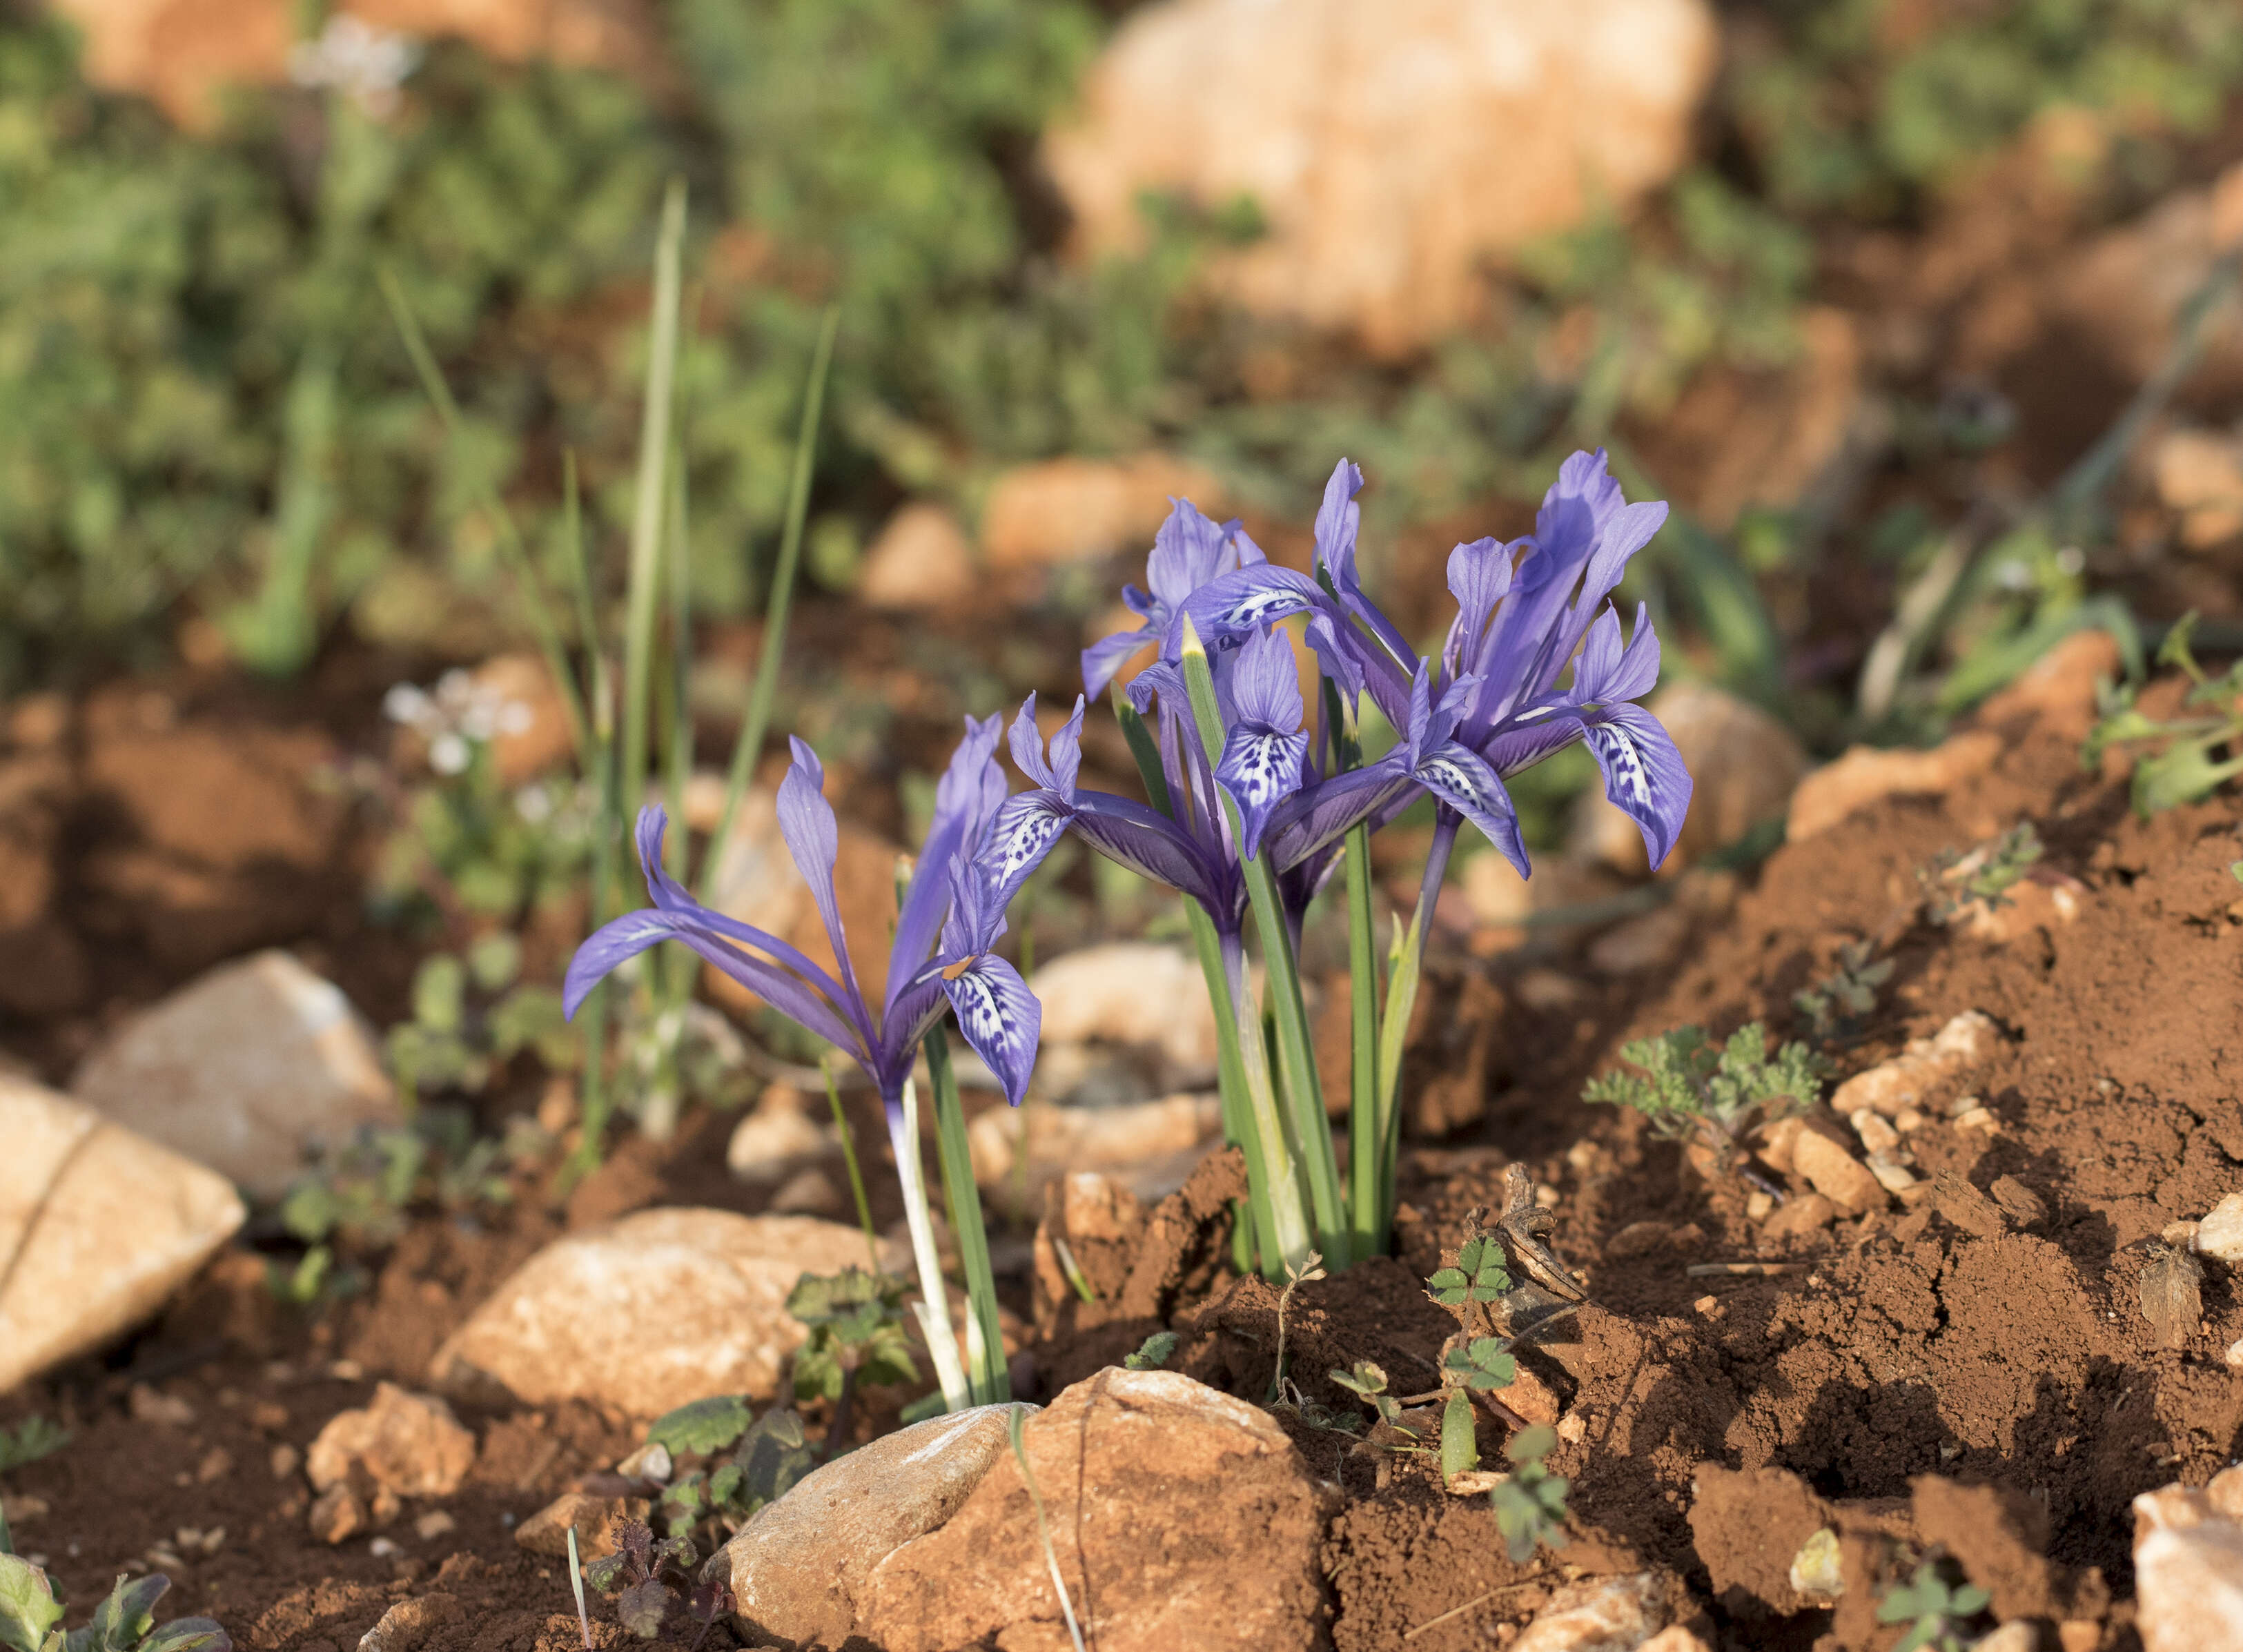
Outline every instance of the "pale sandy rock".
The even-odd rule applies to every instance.
[[[1828,1137],[1810,1129],[1799,1132],[1793,1148],[1793,1166],[1796,1172],[1841,1211],[1852,1216],[1886,1205],[1887,1191],[1870,1169]]]
[[[884,526],[867,551],[856,584],[857,595],[873,608],[893,612],[924,612],[953,607],[970,597],[980,586],[979,572],[969,540],[955,516],[945,506],[916,500],[899,507]]]
[[[1840,757],[1808,775],[1793,792],[1787,818],[1787,841],[1798,842],[1828,829],[1854,813],[1890,796],[1941,796],[1960,782],[1990,768],[2003,749],[1998,736],[1986,730],[1957,733],[1929,751],[1853,747]]]
[[[306,1458],[306,1472],[315,1490],[324,1491],[347,1480],[354,1469],[362,1469],[375,1487],[399,1496],[444,1497],[459,1490],[474,1462],[476,1450],[475,1434],[461,1424],[447,1402],[382,1381],[369,1407],[345,1410],[331,1419],[313,1441]]]
[[[1517,1641],[1511,1643],[1510,1652],[1634,1652],[1667,1626],[1668,1585],[1658,1574],[1645,1572],[1586,1580],[1557,1589]]]
[[[1154,1046],[1176,1076],[1213,1072],[1216,1064],[1216,1029],[1203,973],[1196,959],[1175,948],[1151,943],[1119,942],[1093,946],[1063,955],[1037,970],[1030,987],[1043,1005],[1042,1038],[1046,1046],[1092,1042]]]
[[[751,1184],[769,1185],[785,1183],[807,1159],[823,1153],[828,1144],[828,1132],[807,1115],[804,1097],[791,1085],[775,1084],[766,1087],[755,1107],[741,1117],[727,1143],[726,1165],[736,1178]]]
[[[1982,1011],[1966,1011],[1952,1017],[1935,1037],[1910,1041],[1902,1054],[1845,1081],[1830,1098],[1831,1110],[1849,1118],[1865,1107],[1889,1118],[1910,1107],[1919,1106],[1935,1090],[1959,1080],[1984,1064],[1999,1049],[2000,1028]]]
[[[1443,893],[1444,909],[1452,896],[1458,897],[1473,929],[1469,945],[1476,956],[1488,957],[1524,945],[1531,937],[1563,942],[1583,932],[1578,928],[1526,927],[1529,917],[1592,903],[1617,892],[1621,883],[1601,866],[1571,855],[1546,854],[1534,858],[1532,876],[1522,879],[1505,856],[1490,848],[1468,855]]]
[[[464,1609],[455,1595],[440,1591],[401,1601],[388,1608],[381,1619],[357,1642],[358,1652],[418,1652],[464,1615]]]
[[[1789,729],[1764,710],[1707,682],[1681,682],[1662,686],[1646,703],[1668,730],[1692,776],[1693,789],[1685,824],[1660,871],[1672,875],[1744,836],[1755,824],[1784,817],[1793,790],[1809,767],[1805,749]],[[1648,869],[1640,828],[1597,787],[1584,797],[1580,835],[1586,849],[1624,875],[1640,875]]]
[[[1917,1179],[1908,1166],[1889,1153],[1871,1153],[1866,1160],[1867,1167],[1881,1186],[1888,1192],[1896,1195],[1903,1193],[1916,1185]]]
[[[2138,1603],[2137,1624],[2145,1652],[2243,1652],[2243,1471],[2229,1468],[2200,1491],[2173,1485],[2134,1498],[2136,1528],[2133,1551]]]
[[[1760,1155],[1768,1165],[1780,1172],[1788,1173],[1792,1170],[1796,1140],[1805,1126],[1805,1121],[1795,1115],[1774,1120],[1760,1132]]]
[[[283,950],[269,950],[210,970],[126,1022],[89,1055],[72,1078],[73,1097],[113,1121],[212,1167],[258,1199],[283,1194],[317,1146],[347,1139],[362,1125],[398,1124],[402,1114],[373,1034],[339,990]]]
[[[1304,1652],[1324,1639],[1318,1550],[1328,1511],[1324,1491],[1270,1414],[1175,1372],[1108,1368],[1068,1388],[1026,1425],[1024,1446],[1043,1499],[1050,1536],[1087,1642],[1108,1652],[1194,1652],[1215,1648]],[[1010,1451],[1000,1454],[965,1501],[941,1528],[901,1546],[875,1565],[859,1600],[859,1632],[889,1652],[941,1652],[1004,1634],[1007,1644],[1046,1646],[1065,1632],[1020,1467]]]
[[[1708,1642],[1683,1625],[1670,1625],[1640,1643],[1635,1652],[1710,1652]]]
[[[821,1169],[814,1166],[802,1170],[787,1179],[773,1192],[768,1207],[771,1212],[841,1219],[848,1210],[848,1198],[836,1182]]]
[[[2012,1620],[2003,1623],[1989,1633],[1970,1642],[1969,1652],[2038,1652],[2039,1642],[2038,1627],[2026,1620]]]
[[[611,1528],[618,1521],[645,1518],[651,1508],[651,1500],[603,1496],[578,1491],[564,1494],[520,1522],[514,1532],[517,1545],[533,1553],[564,1557],[568,1552],[568,1536],[572,1528],[576,1534],[578,1554],[587,1560],[603,1557],[616,1551]]]
[[[95,1347],[152,1313],[239,1229],[246,1214],[239,1196],[225,1179],[42,1085],[0,1075],[0,1143],[6,1144],[7,1173],[0,1176],[0,1393],[64,1360]]]
[[[929,1420],[886,1435],[819,1467],[755,1515],[725,1548],[738,1620],[751,1638],[838,1646],[858,1630],[859,1602],[871,1570],[902,1544],[944,1524],[967,1499],[1007,1444],[1009,1406],[989,1406]]]
[[[2179,515],[2181,543],[2189,549],[2206,549],[2243,533],[2243,444],[2229,433],[2186,428],[2172,430],[2158,441],[2149,459],[2159,503]]]
[[[315,1540],[333,1546],[340,1544],[366,1528],[371,1517],[367,1509],[348,1484],[336,1484],[317,1496],[306,1513],[306,1529]]]
[[[1889,1151],[1899,1144],[1900,1134],[1894,1125],[1872,1109],[1863,1105],[1849,1114],[1849,1120],[1860,1139],[1865,1151],[1873,1154]]]
[[[804,1273],[829,1274],[866,1264],[866,1241],[858,1229],[805,1216],[745,1216],[714,1209],[650,1209],[553,1242],[506,1280],[443,1345],[433,1362],[430,1377],[440,1387],[478,1390],[493,1384],[525,1405],[592,1399],[637,1417],[654,1417],[697,1399],[728,1393],[768,1400],[776,1392],[784,1365],[806,1333],[785,1308],[785,1297]]]
[[[1145,232],[1136,202],[1146,189],[1177,191],[1213,209],[1247,195],[1257,202],[1270,233],[1222,262],[1216,279],[1228,293],[1258,312],[1357,332],[1380,352],[1408,350],[1470,319],[1479,302],[1484,265],[1608,205],[1623,208],[1673,174],[1687,158],[1692,115],[1714,68],[1718,43],[1711,11],[1691,0],[1403,0],[1373,8],[1346,0],[1165,0],[1133,13],[1089,72],[1076,120],[1048,136],[1046,159],[1076,219],[1075,252],[1088,256],[1139,245]]]
[[[1099,559],[1118,552],[1144,552],[1171,509],[1172,498],[1187,498],[1209,514],[1219,514],[1221,486],[1210,473],[1188,462],[1157,452],[1117,460],[1062,458],[1019,467],[1000,475],[990,487],[980,514],[980,541],[988,568],[1001,573],[1050,567]]]
[[[1102,1172],[1147,1201],[1157,1199],[1182,1185],[1221,1129],[1220,1100],[1210,1094],[1178,1094],[1151,1101],[1097,1107],[1062,1106],[1032,1101],[1020,1108],[994,1108],[982,1112],[969,1126],[968,1137],[977,1182],[992,1190],[1014,1185],[1024,1142],[1030,1198],[1040,1202],[1042,1187],[1074,1171]]]
[[[2243,1263],[2243,1193],[2232,1193],[2222,1198],[2197,1226],[2192,1242],[2195,1250],[2232,1266]]]

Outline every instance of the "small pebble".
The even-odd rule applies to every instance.
[[[2230,1368],[2243,1371],[2243,1340],[2240,1340],[2228,1347],[2225,1355],[2225,1361]]]
[[[1894,1125],[1870,1108],[1864,1107],[1853,1113],[1849,1121],[1868,1152],[1873,1156],[1887,1152],[1898,1145],[1899,1133]]]
[[[1903,1134],[1910,1134],[1921,1128],[1925,1122],[1924,1115],[1915,1108],[1910,1107],[1903,1110],[1893,1120],[1894,1127]]]
[[[269,1460],[272,1474],[277,1480],[285,1480],[295,1472],[301,1461],[301,1453],[296,1446],[284,1443],[273,1447]]]
[[[398,1557],[403,1554],[402,1547],[390,1538],[379,1536],[372,1540],[368,1551],[374,1558],[387,1559]]]
[[[1694,1309],[1702,1315],[1710,1316],[1717,1313],[1720,1306],[1718,1299],[1711,1294],[1708,1294],[1698,1299],[1693,1304]]]
[[[231,1454],[223,1447],[214,1447],[203,1457],[196,1471],[196,1479],[205,1485],[224,1478],[231,1473],[233,1467],[233,1460]]]
[[[1963,1114],[1983,1106],[1983,1099],[1976,1095],[1966,1094],[1957,1098],[1950,1104],[1947,1109],[1950,1118],[1959,1119]]]
[[[362,1380],[365,1375],[364,1368],[359,1362],[347,1359],[334,1360],[329,1365],[327,1373],[332,1378],[337,1380],[354,1382]]]
[[[450,1514],[441,1510],[434,1510],[421,1515],[415,1522],[414,1528],[417,1535],[424,1541],[432,1541],[454,1531],[456,1523]]]
[[[1958,1115],[1954,1121],[1958,1129],[1982,1131],[1990,1135],[2001,1132],[1999,1120],[1984,1105],[1977,1105]]]
[[[1908,1168],[1883,1152],[1871,1154],[1867,1162],[1868,1167],[1882,1186],[1889,1192],[1897,1194],[1916,1185],[1916,1179]]]
[[[1748,1198],[1747,1206],[1748,1219],[1756,1223],[1764,1221],[1775,1208],[1775,1202],[1771,1194],[1762,1190],[1755,1190]]]

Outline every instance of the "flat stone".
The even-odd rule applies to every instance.
[[[804,1273],[832,1274],[868,1262],[865,1238],[858,1228],[806,1216],[744,1216],[717,1209],[650,1209],[553,1242],[509,1277],[441,1346],[431,1366],[431,1380],[443,1389],[487,1393],[493,1386],[525,1405],[574,1399],[596,1400],[634,1417],[652,1418],[697,1399],[733,1393],[764,1400],[775,1395],[784,1367],[807,1332],[785,1308],[786,1296]]]
[[[269,950],[210,970],[126,1022],[84,1060],[71,1082],[73,1097],[113,1120],[218,1171],[255,1199],[280,1198],[320,1145],[345,1140],[363,1125],[397,1124],[403,1117],[374,1035],[339,990],[283,950]]]
[[[1017,572],[1098,560],[1117,552],[1143,552],[1170,511],[1172,498],[1188,498],[1209,514],[1220,515],[1221,489],[1216,478],[1202,468],[1165,453],[1147,453],[1116,460],[1063,457],[1017,467],[1000,474],[992,484],[980,515],[980,541],[990,569]]]
[[[1318,1548],[1327,1514],[1324,1493],[1272,1417],[1178,1373],[1108,1368],[1068,1388],[1025,1427],[1025,1446],[1044,1505],[1050,1540],[1086,1639],[1107,1652],[1189,1652],[1217,1648],[1305,1652],[1324,1639]],[[1063,1635],[1059,1603],[1018,1461],[1003,1453],[945,1525],[899,1548],[872,1569],[858,1632],[888,1652],[940,1652],[1005,1635],[1007,1644],[1041,1646]]]
[[[370,1407],[339,1412],[321,1430],[306,1457],[306,1471],[315,1490],[323,1491],[348,1479],[354,1468],[363,1468],[374,1485],[399,1496],[443,1497],[458,1491],[474,1461],[477,1447],[474,1434],[461,1424],[447,1402],[382,1381]]]
[[[441,1591],[396,1602],[358,1642],[358,1652],[420,1652],[430,1641],[464,1615],[464,1608],[455,1595]]]
[[[929,1420],[885,1436],[821,1467],[757,1514],[724,1549],[738,1622],[752,1639],[777,1639],[805,1646],[839,1646],[858,1631],[859,1602],[871,1570],[901,1545],[944,1524],[964,1502],[1007,1445],[1009,1406],[988,1406]]]
[[[1041,1203],[1042,1188],[1076,1171],[1098,1172],[1115,1179],[1142,1200],[1156,1200],[1181,1185],[1221,1131],[1220,1101],[1214,1095],[1179,1094],[1151,1101],[1106,1106],[1062,1106],[1033,1101],[1018,1109],[997,1108],[985,1111],[969,1126],[968,1139],[978,1183],[994,1191],[1016,1185],[1023,1147],[1028,1155],[1025,1175],[1032,1201]]]
[[[1854,1215],[1886,1205],[1888,1192],[1873,1172],[1832,1139],[1811,1129],[1798,1134],[1793,1149],[1793,1165],[1797,1173],[1842,1212]]]
[[[1843,1082],[1829,1099],[1832,1111],[1849,1118],[1865,1107],[1889,1118],[1921,1103],[1936,1089],[1956,1082],[1984,1064],[2000,1048],[2001,1034],[1996,1024],[1984,1013],[1974,1010],[1956,1014],[1934,1037],[1910,1041],[1903,1053]]]
[[[2137,1625],[2145,1652],[2243,1652],[2243,1471],[2229,1468],[2200,1491],[2172,1485],[2134,1498],[2136,1532],[2133,1549],[2138,1607]]]
[[[0,1143],[6,1143],[8,1172],[0,1178],[0,1391],[102,1343],[153,1313],[230,1238],[246,1217],[241,1199],[226,1179],[41,1085],[0,1073]]]

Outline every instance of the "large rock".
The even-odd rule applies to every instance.
[[[2136,1528],[2133,1551],[2138,1603],[2137,1626],[2145,1652],[2243,1652],[2243,1470],[2229,1468],[2200,1490],[2173,1485],[2134,1498]]]
[[[0,1392],[74,1354],[91,1349],[151,1313],[239,1227],[246,1213],[238,1195],[226,1179],[41,1086],[0,1073],[0,1143],[5,1143],[7,1170],[0,1178]]]
[[[1710,684],[1684,682],[1666,685],[1647,704],[1668,729],[1692,776],[1693,790],[1686,823],[1660,871],[1672,875],[1742,837],[1754,825],[1784,817],[1794,789],[1809,767],[1797,736],[1769,714]],[[1648,869],[1640,829],[1598,786],[1587,795],[1583,806],[1582,833],[1590,853],[1622,873],[1639,876]]]
[[[1512,1652],[1635,1652],[1667,1627],[1672,1579],[1647,1572],[1588,1579],[1559,1588],[1512,1646]]]
[[[72,1080],[72,1095],[116,1121],[211,1165],[256,1199],[277,1199],[320,1145],[346,1139],[363,1125],[398,1123],[402,1114],[372,1033],[336,986],[310,971],[288,953],[274,950],[211,970],[132,1018],[87,1057]]]
[[[1009,1407],[1001,1404],[940,1416],[887,1435],[820,1467],[757,1514],[724,1548],[738,1617],[752,1639],[777,1639],[805,1647],[839,1647],[858,1631],[859,1603],[869,1573],[897,1548],[950,1520],[1007,1447]]]
[[[1991,767],[2003,749],[2000,736],[1984,729],[1957,733],[1929,751],[1853,746],[1840,757],[1808,775],[1793,792],[1787,817],[1787,841],[1797,842],[1830,829],[1854,813],[1892,796],[1938,796]]]
[[[1202,1649],[1308,1649],[1322,1641],[1319,1547],[1325,1514],[1318,1486],[1278,1425],[1267,1414],[1175,1372],[1107,1369],[1068,1388],[1025,1427],[1025,1440],[1058,1562],[1087,1642],[1108,1652],[1199,1652]],[[940,1528],[900,1547],[873,1568],[860,1606],[859,1633],[889,1652],[941,1652],[1006,1635],[1007,1645],[1063,1644],[1060,1608],[1018,1460],[1001,1454],[955,1514]]]
[[[1212,514],[1220,504],[1218,482],[1205,470],[1166,454],[1149,452],[1122,460],[1056,459],[1009,469],[994,480],[984,502],[980,520],[980,538],[988,567],[999,572],[1055,567],[1147,548],[1176,498],[1187,498]]]
[[[1698,0],[1164,0],[1132,14],[1089,74],[1079,122],[1049,136],[1047,161],[1076,218],[1078,252],[1094,254],[1138,245],[1144,234],[1136,200],[1148,189],[1177,191],[1212,209],[1247,194],[1257,202],[1270,232],[1222,266],[1224,287],[1258,312],[1355,331],[1379,351],[1406,350],[1460,324],[1475,311],[1482,265],[1607,206],[1624,208],[1684,164],[1694,111],[1715,67],[1718,42],[1711,10]]]
[[[1062,956],[1039,968],[1030,986],[1043,1005],[1042,1039],[1047,1047],[1092,1042],[1155,1047],[1175,1077],[1211,1074],[1217,1064],[1217,1037],[1214,1014],[1200,964],[1178,949],[1152,943],[1117,942],[1088,947]]]
[[[862,1231],[812,1217],[740,1215],[719,1210],[664,1208],[644,1211],[546,1246],[506,1280],[440,1348],[431,1367],[432,1380],[448,1390],[487,1391],[492,1384],[524,1405],[584,1398],[648,1419],[700,1398],[735,1393],[762,1400],[775,1395],[785,1362],[807,1333],[785,1310],[785,1298],[804,1273],[829,1274],[867,1264]]]

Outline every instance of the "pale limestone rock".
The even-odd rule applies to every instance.
[[[1957,1014],[1933,1037],[1911,1041],[1901,1055],[1846,1080],[1829,1098],[1832,1110],[1848,1118],[1865,1108],[1890,1118],[1919,1103],[1935,1088],[1957,1081],[1984,1064],[1999,1049],[2001,1031],[1992,1019],[1977,1010]]]
[[[2208,549],[2243,533],[2243,444],[2229,433],[2186,428],[2172,430],[2158,441],[2149,460],[2159,502],[2181,516],[2180,536],[2183,546],[2193,550]]]
[[[1175,1073],[1212,1073],[1216,1064],[1216,1029],[1203,973],[1198,962],[1177,949],[1152,943],[1121,942],[1100,944],[1068,953],[1039,968],[1029,985],[1043,1005],[1042,1039],[1046,1046],[1095,1042],[1154,1046]]]
[[[1852,814],[1890,796],[1942,796],[1957,784],[1989,769],[2002,750],[2001,738],[1988,730],[1971,730],[1951,735],[1939,746],[1927,751],[1855,746],[1833,762],[1807,775],[1793,792],[1787,818],[1787,841],[1796,843],[1830,829]]]
[[[1669,1625],[1640,1644],[1635,1652],[1710,1652],[1710,1649],[1703,1639],[1682,1625]]]
[[[1970,1643],[1969,1652],[2037,1652],[2039,1642],[2037,1627],[2026,1620],[2012,1620],[1998,1625],[1994,1630]]]
[[[2171,1485],[2134,1498],[2136,1525],[2133,1550],[2138,1604],[2137,1624],[2145,1652],[2243,1652],[2243,1470],[2230,1468],[2199,1490]]]
[[[284,1193],[313,1150],[348,1138],[362,1125],[398,1124],[402,1116],[374,1038],[340,991],[285,951],[270,950],[212,970],[128,1021],[86,1058],[72,1079],[73,1097],[115,1121],[226,1175],[254,1198],[273,1199]]]
[[[990,487],[980,515],[980,542],[990,570],[1014,573],[1096,560],[1119,552],[1146,552],[1175,498],[1187,498],[1209,514],[1220,517],[1221,487],[1210,473],[1186,461],[1156,452],[1119,460],[1061,458],[1019,467],[1000,474]]]
[[[1027,1156],[1027,1176],[1032,1203],[1041,1204],[1042,1187],[1074,1171],[1103,1172],[1149,1202],[1180,1186],[1221,1128],[1220,1100],[1210,1094],[1178,1094],[1148,1102],[1095,1107],[1062,1106],[1032,1101],[1020,1108],[990,1108],[973,1120],[967,1133],[978,1183],[993,1190],[1014,1185],[1024,1141]]]
[[[664,1208],[644,1211],[549,1244],[502,1285],[442,1346],[431,1366],[431,1379],[439,1387],[477,1390],[493,1383],[522,1404],[539,1405],[571,1398],[597,1400],[635,1417],[652,1418],[697,1399],[729,1393],[765,1400],[775,1394],[785,1362],[807,1333],[785,1307],[786,1296],[804,1273],[830,1274],[868,1263],[861,1231],[812,1217],[746,1216],[717,1210]]]
[[[1656,1574],[1647,1572],[1586,1580],[1558,1588],[1512,1645],[1508,1652],[1635,1652],[1667,1625],[1667,1584]]]
[[[756,1185],[774,1185],[785,1182],[805,1161],[824,1152],[828,1144],[828,1132],[807,1116],[804,1097],[791,1085],[776,1084],[767,1086],[755,1107],[743,1116],[734,1128],[725,1152],[727,1166],[737,1179]]]
[[[2243,1193],[2232,1193],[2225,1196],[2197,1226],[2192,1242],[2194,1250],[2232,1266],[2243,1263]]]
[[[1784,817],[1793,790],[1809,767],[1805,750],[1791,730],[1764,710],[1707,682],[1679,682],[1663,686],[1645,703],[1669,732],[1691,775],[1693,789],[1686,821],[1660,872],[1677,874],[1708,855],[1739,840],[1759,823]],[[1580,834],[1585,847],[1597,858],[1625,875],[1640,876],[1648,870],[1641,833],[1634,821],[1609,800],[1599,786],[1583,797]]]
[[[0,1143],[6,1144],[7,1173],[0,1176],[0,1391],[99,1344],[152,1313],[238,1229],[246,1216],[242,1201],[226,1179],[37,1084],[0,1074]]]
[[[859,1599],[872,1569],[902,1544],[939,1527],[956,1512],[1007,1446],[1009,1406],[991,1406],[934,1418],[884,1436],[818,1468],[755,1515],[724,1548],[738,1621],[752,1637],[839,1646],[856,1631]]]
[[[1076,219],[1075,252],[1088,257],[1140,244],[1145,230],[1135,203],[1146,189],[1178,191],[1212,209],[1250,195],[1270,232],[1217,266],[1217,285],[1256,312],[1357,333],[1377,352],[1405,352],[1470,319],[1479,305],[1483,267],[1607,205],[1623,208],[1685,164],[1694,111],[1714,70],[1718,42],[1711,10],[1693,0],[1405,0],[1371,8],[1349,0],[1167,0],[1133,13],[1088,74],[1077,120],[1048,136],[1045,158]]]
[[[475,1458],[475,1439],[443,1400],[381,1382],[370,1407],[339,1412],[320,1431],[306,1457],[306,1472],[315,1490],[324,1491],[347,1480],[354,1467],[362,1468],[376,1487],[399,1496],[445,1497],[458,1491]]]
[[[1865,1105],[1853,1111],[1849,1116],[1849,1120],[1868,1152],[1874,1154],[1889,1152],[1898,1145],[1901,1134],[1894,1125],[1872,1109]]]
[[[442,1591],[402,1600],[389,1607],[380,1620],[357,1642],[358,1652],[421,1652],[437,1634],[457,1622],[465,1613],[456,1596]]]
[[[1813,1130],[1800,1132],[1793,1147],[1793,1167],[1811,1186],[1849,1216],[1885,1205],[1888,1193],[1876,1174],[1838,1144]]]
[[[946,507],[915,500],[900,507],[888,520],[868,549],[855,588],[859,598],[875,608],[907,614],[953,608],[972,595],[980,581],[970,542],[962,527]]]

